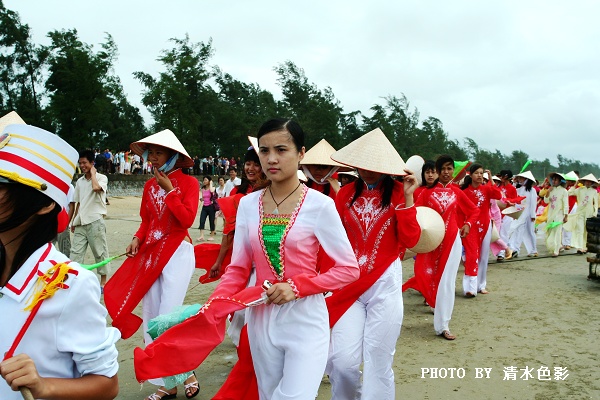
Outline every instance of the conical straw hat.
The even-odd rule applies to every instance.
[[[599,183],[597,179],[594,175],[590,173],[590,174],[587,175],[579,179],[581,181],[585,180],[593,182],[597,184]]]
[[[360,137],[336,152],[331,157],[333,160],[346,165],[357,168],[389,175],[407,175],[404,171],[406,165],[403,160],[381,129],[377,128]]]
[[[520,173],[515,176],[518,177],[522,177],[530,180],[535,183],[535,178],[531,172],[532,171],[525,171],[527,172]]]
[[[12,111],[0,118],[0,132],[4,131],[4,128],[9,125],[16,124],[26,124],[22,118],[14,111]]]
[[[325,165],[339,167],[348,170],[349,168],[344,165],[337,162],[331,159],[331,155],[336,152],[335,148],[328,143],[325,139],[323,139],[305,153],[304,158],[300,161],[300,165]]]
[[[411,251],[415,253],[427,253],[432,251],[440,245],[445,235],[445,229],[444,222],[439,213],[428,207],[420,206],[416,208],[417,214],[417,221],[421,229],[421,234],[417,245],[409,249]]]
[[[193,166],[193,161],[179,140],[171,130],[166,129],[131,144],[130,147],[133,152],[141,157],[146,149],[148,144],[152,144],[162,146],[178,152],[182,155],[175,164],[175,168],[182,168],[180,167],[188,168]]]
[[[513,205],[504,209],[501,213],[505,215],[509,216],[515,219],[518,219],[523,212],[524,209],[520,209]]]

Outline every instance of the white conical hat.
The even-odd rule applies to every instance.
[[[422,184],[422,168],[425,162],[422,157],[417,155],[413,155],[406,161],[406,165],[407,169],[413,172],[413,174],[417,180],[419,186],[423,185]]]
[[[520,177],[522,177],[530,180],[535,183],[536,181],[531,171],[525,171],[527,172],[520,173],[515,176]]]
[[[416,218],[421,229],[421,234],[417,245],[409,249],[411,251],[415,253],[427,253],[432,251],[440,245],[445,235],[445,227],[444,222],[439,213],[428,207],[420,206],[416,208],[417,214]]]
[[[180,167],[188,168],[193,166],[194,162],[185,149],[179,140],[171,130],[166,129],[142,139],[131,144],[130,147],[133,152],[141,157],[146,149],[147,144],[152,144],[162,146],[178,152],[183,156],[179,158],[175,164],[175,168],[182,168]]]
[[[379,173],[399,176],[407,174],[404,171],[406,165],[401,157],[382,131],[378,128],[376,128],[334,153],[331,157],[334,161],[353,167]]]
[[[596,177],[592,174],[591,173],[579,179],[581,181],[585,180],[593,182],[597,184],[599,183],[599,182]]]
[[[6,126],[13,124],[26,124],[22,118],[14,111],[12,111],[0,118],[0,133],[4,130]]]

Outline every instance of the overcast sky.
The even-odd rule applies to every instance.
[[[346,112],[357,110],[370,115],[369,108],[388,95],[406,95],[412,106],[418,108],[422,120],[429,116],[440,118],[450,137],[462,143],[465,136],[474,139],[482,148],[507,154],[522,149],[534,159],[548,158],[556,165],[556,155],[599,164],[600,138],[600,2],[593,0],[556,1],[552,0],[511,0],[493,1],[471,0],[438,1],[426,0],[378,1],[203,1],[107,0],[99,1],[71,0],[3,0],[6,7],[19,13],[22,21],[31,27],[35,43],[48,44],[45,34],[51,30],[77,28],[81,40],[99,49],[107,31],[113,36],[120,53],[115,69],[131,102],[140,107],[148,124],[149,115],[140,101],[143,88],[131,75],[135,70],[156,74],[163,68],[156,60],[162,50],[172,48],[169,38],[183,38],[187,32],[192,42],[207,42],[211,37],[216,53],[210,62],[240,81],[257,84],[281,98],[273,67],[289,59],[303,69],[308,79],[320,88],[331,87]]]

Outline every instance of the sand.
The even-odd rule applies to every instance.
[[[600,283],[587,280],[588,265],[585,256],[574,254],[574,250],[563,253],[557,258],[549,258],[540,233],[538,237],[539,258],[522,257],[501,263],[490,262],[488,277],[489,294],[466,300],[462,295],[461,282],[464,271],[462,265],[458,272],[455,308],[450,326],[457,339],[451,342],[434,335],[432,314],[428,307],[422,305],[422,298],[417,292],[409,291],[404,294],[404,319],[401,336],[397,344],[394,367],[397,398],[426,399],[471,399],[478,398],[501,399],[600,399],[599,313]],[[121,254],[139,225],[140,197],[110,197],[109,215],[106,221],[110,254]],[[202,389],[196,399],[210,399],[222,384],[236,359],[235,346],[227,338],[196,371]],[[133,348],[144,345],[140,331],[132,337],[118,342],[120,368],[119,372],[120,390],[118,399],[142,399],[155,390],[148,382],[141,386],[136,380],[133,369]],[[198,285],[199,270],[191,280],[185,304],[204,303],[216,284]],[[330,399],[330,386],[325,376],[317,399]],[[403,280],[413,275],[413,261],[403,261]],[[198,217],[190,234],[194,240],[199,236]],[[217,243],[221,238],[222,221],[218,222]],[[113,271],[121,265],[121,260],[112,264]],[[183,388],[179,387],[179,398],[185,398]],[[93,262],[90,250],[85,262]],[[554,376],[557,370],[563,370],[563,376]]]

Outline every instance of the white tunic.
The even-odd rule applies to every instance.
[[[106,326],[106,310],[100,303],[100,289],[98,281],[93,273],[82,268],[76,263],[69,263],[69,267],[78,273],[70,273],[64,283],[68,288],[58,290],[51,298],[44,300],[39,310],[15,351],[15,355],[24,353],[33,359],[41,377],[75,378],[90,374],[112,377],[118,372],[118,355],[115,344],[120,337],[118,329]],[[0,287],[0,317],[2,321],[0,332],[0,354],[5,354],[12,345],[18,333],[31,313],[23,309],[30,303],[36,278],[49,270],[56,263],[65,262],[69,259],[49,243],[35,251],[4,287]],[[0,400],[22,399],[19,392],[12,391],[4,379],[0,379]]]

